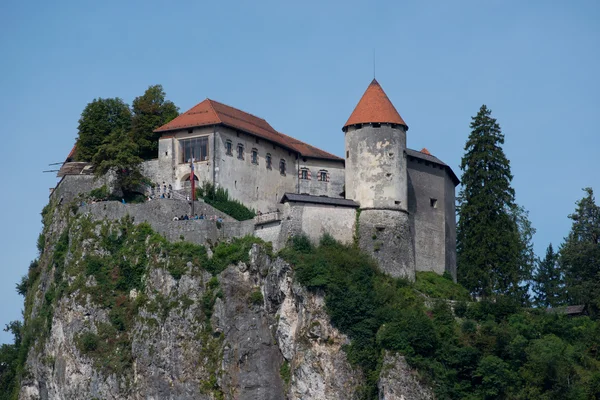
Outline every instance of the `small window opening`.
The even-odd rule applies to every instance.
[[[430,206],[434,208],[437,208],[437,199],[431,198],[430,199]]]
[[[389,177],[387,178],[391,177],[392,174],[390,173],[386,173],[386,177]]]
[[[168,151],[166,151],[165,154],[165,156],[168,156]]]
[[[259,138],[255,138],[255,141],[258,145],[259,141]]]
[[[329,182],[329,174],[327,170],[320,170],[318,174],[318,181],[327,182]]]
[[[389,153],[389,157],[393,157],[394,155],[394,153]]]
[[[401,201],[395,201],[394,204],[396,205],[400,205],[401,203]]]
[[[189,129],[188,128],[187,133],[193,133],[193,129]]]
[[[346,158],[350,157],[349,156],[349,152],[347,149],[346,154]]]
[[[252,164],[258,165],[258,150],[255,148],[253,148],[252,151],[251,160]]]
[[[244,148],[243,144],[238,144],[237,149],[237,158],[241,160],[245,159],[244,158]]]
[[[380,128],[381,126],[381,124],[379,123],[373,123],[372,126],[374,128]]]
[[[284,159],[281,159],[279,165],[280,174],[285,176],[286,174],[286,163]]]
[[[299,178],[305,180],[309,180],[310,178],[310,174],[308,169],[306,168],[302,168],[301,170],[300,168]]]
[[[229,140],[227,140],[225,144],[226,151],[226,155],[231,156],[233,155],[232,150],[232,142]]]
[[[270,170],[272,169],[272,158],[270,153],[267,153],[266,156],[266,168]]]
[[[237,188],[237,181],[238,180],[234,181],[234,188]]]

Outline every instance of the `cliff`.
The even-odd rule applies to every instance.
[[[38,264],[29,272],[25,305],[24,342],[29,348],[19,390],[19,399],[355,399],[364,396],[365,378],[361,369],[350,364],[343,349],[350,340],[331,324],[322,292],[308,290],[297,282],[293,265],[272,255],[269,246],[254,238],[236,239],[207,248],[184,241],[169,241],[153,231],[150,225],[129,218],[108,219],[72,204],[51,204],[44,211],[43,250]],[[378,385],[380,399],[430,399],[431,392],[419,384],[401,356],[386,355]]]

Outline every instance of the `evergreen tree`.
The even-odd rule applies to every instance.
[[[144,159],[148,159],[157,158],[159,134],[152,132],[157,128],[169,122],[178,116],[178,109],[172,101],[165,100],[165,93],[161,85],[153,85],[148,88],[142,96],[136,98],[132,104],[133,115],[132,122],[132,134],[135,141],[139,148],[140,156]]]
[[[558,262],[559,254],[554,252],[552,244],[547,247],[545,258],[537,260],[537,266],[533,278],[533,292],[535,293],[534,300],[535,305],[539,307],[556,307],[564,304],[564,277]]]
[[[105,99],[99,98],[94,100],[86,106],[79,121],[78,132],[78,138],[76,144],[76,151],[75,158],[79,161],[91,161],[99,147],[112,132],[118,129],[126,131],[129,131],[131,124],[131,112],[128,105],[118,98],[113,98]]]
[[[574,214],[568,215],[573,221],[571,230],[560,250],[560,262],[565,272],[568,298],[571,304],[587,304],[593,313],[597,313],[600,309],[600,207],[596,205],[593,190],[585,187],[586,196],[577,202],[577,208]]]
[[[530,278],[531,269],[530,242],[531,226],[523,209],[516,206],[514,199],[515,194],[511,184],[512,176],[509,163],[501,147],[504,142],[504,136],[496,119],[491,117],[491,112],[484,104],[470,124],[472,130],[465,146],[465,154],[461,160],[462,186],[458,199],[457,251],[458,271],[458,280],[474,295],[486,297],[498,294],[505,294],[522,301],[527,291],[521,284]]]

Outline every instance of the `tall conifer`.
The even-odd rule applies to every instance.
[[[560,250],[560,262],[566,276],[567,292],[570,304],[585,304],[591,307],[593,313],[600,313],[600,206],[596,205],[593,190],[585,187],[586,196],[578,201],[576,211],[568,217],[574,221],[571,230]]]
[[[558,263],[558,258],[559,254],[554,251],[552,244],[547,247],[545,258],[537,261],[537,266],[533,278],[534,303],[540,307],[555,307],[564,304],[564,276]]]
[[[524,302],[527,290],[520,284],[529,279],[531,266],[525,253],[530,250],[530,243],[524,243],[528,238],[522,234],[523,223],[531,229],[525,211],[516,206],[514,198],[515,194],[511,184],[512,176],[509,162],[500,146],[504,143],[504,136],[496,119],[491,117],[491,112],[484,104],[470,124],[471,132],[465,146],[465,154],[461,160],[462,179],[462,188],[458,197],[457,256],[458,280],[476,296],[487,297],[497,294],[508,294]]]

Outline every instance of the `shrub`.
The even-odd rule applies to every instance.
[[[447,275],[441,276],[434,272],[416,272],[415,289],[433,298],[438,298],[456,300],[469,301],[470,297],[469,293],[465,288],[449,279]]]
[[[108,189],[106,185],[101,186],[101,187],[91,190],[89,194],[89,197],[96,199],[101,200],[107,199],[109,197],[109,193]]]
[[[254,291],[250,293],[249,299],[250,303],[254,304],[255,305],[259,305],[263,304],[263,295],[259,288]]]
[[[79,341],[80,349],[83,353],[89,353],[94,351],[98,348],[99,340],[99,336],[91,332],[86,332],[80,335]]]
[[[255,217],[256,213],[237,200],[231,199],[227,190],[221,187],[216,188],[211,182],[205,182],[201,188],[196,189],[196,197],[203,198],[206,203],[227,214],[237,220],[241,221],[251,219]]]

